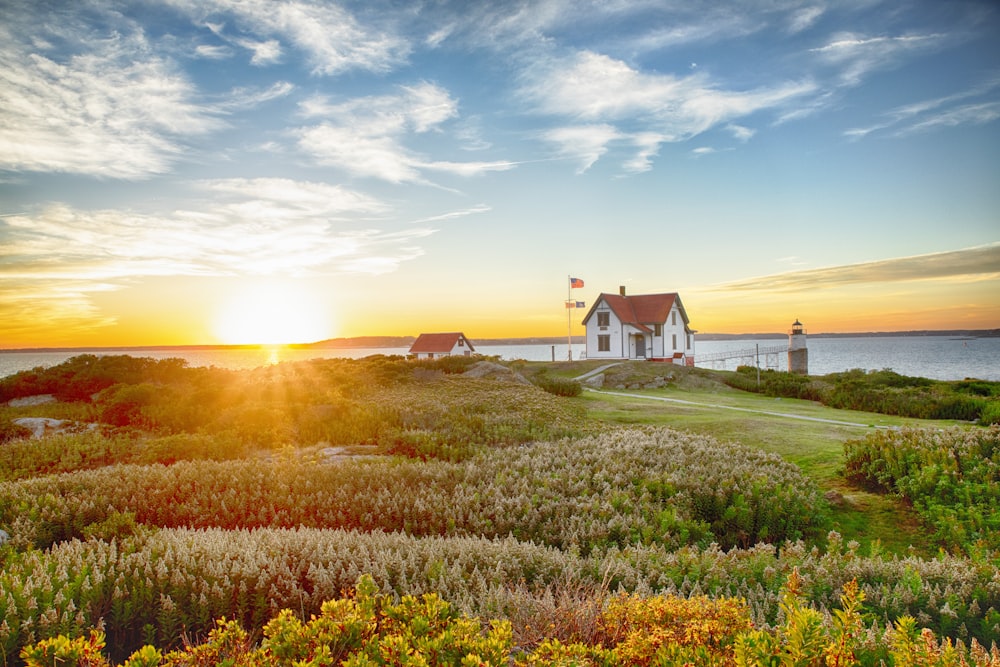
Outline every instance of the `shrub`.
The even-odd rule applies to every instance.
[[[1000,424],[1000,400],[988,402],[982,412],[979,419],[979,423],[984,426],[987,426]]]
[[[89,402],[92,395],[116,384],[135,384],[145,381],[171,382],[183,376],[187,362],[176,358],[161,360],[120,355],[101,356],[86,354],[73,357],[58,365],[48,368],[39,368],[22,372],[0,379],[0,403],[14,398],[38,394],[52,394],[60,400]]]
[[[934,537],[942,546],[969,551],[981,543],[990,549],[1000,549],[1000,516],[996,511],[1000,496],[1000,425],[985,429],[951,429],[947,430],[909,429],[898,431],[876,431],[859,440],[845,442],[845,475],[854,482],[898,494],[912,502],[923,520],[934,530]]]
[[[540,373],[531,378],[531,382],[547,392],[558,396],[571,397],[579,396],[582,392],[582,385],[578,382],[573,380],[558,378],[554,378]]]
[[[12,661],[22,646],[59,634],[83,637],[102,617],[112,654],[119,660],[147,642],[163,648],[175,647],[183,635],[202,636],[213,628],[212,618],[225,617],[256,633],[283,608],[293,609],[302,620],[320,612],[321,603],[352,587],[362,573],[370,573],[384,593],[420,595],[434,591],[464,613],[511,620],[518,646],[531,646],[551,636],[565,643],[602,641],[595,619],[610,598],[605,591],[630,591],[643,598],[655,595],[744,599],[755,628],[770,628],[782,623],[781,590],[792,570],[799,570],[801,594],[813,609],[836,609],[842,586],[855,579],[864,595],[863,612],[873,637],[903,617],[912,616],[939,635],[987,644],[1000,640],[1000,597],[994,563],[943,554],[934,559],[865,557],[833,535],[826,553],[797,543],[722,551],[716,547],[670,550],[656,546],[606,550],[587,556],[508,538],[416,537],[395,533],[305,529],[237,531],[180,529],[148,531],[118,541],[65,542],[47,551],[12,554],[0,572],[0,647]]]
[[[929,629],[917,633],[915,619],[904,616],[883,636],[864,631],[860,606],[864,596],[853,581],[844,585],[840,608],[828,616],[804,604],[800,576],[793,570],[782,594],[783,622],[774,628],[752,629],[744,602],[730,599],[618,596],[601,614],[603,637],[565,642],[550,636],[534,645],[515,647],[510,623],[504,620],[485,621],[460,612],[435,594],[395,598],[379,593],[372,576],[360,576],[353,595],[323,602],[319,613],[304,621],[285,608],[263,627],[263,641],[254,649],[249,634],[238,622],[219,618],[205,641],[165,654],[146,644],[127,659],[124,667],[189,667],[215,665],[258,667],[274,665],[342,665],[350,667],[377,665],[436,665],[460,667],[643,667],[801,665],[839,666],[873,664],[993,667],[1000,663],[1000,650],[987,651],[973,639],[970,648],[946,639],[940,642]],[[105,636],[92,629],[88,637],[72,639],[62,634],[25,647],[20,654],[28,667],[46,667],[66,664],[84,667],[110,667],[102,652]]]
[[[4,417],[0,417],[0,445],[15,440],[22,439],[28,437],[32,434],[31,430],[23,426],[14,423],[11,419]]]
[[[149,428],[155,424],[148,412],[149,407],[155,404],[158,400],[162,400],[163,388],[147,382],[133,385],[121,384],[114,385],[103,390],[97,395],[96,400],[99,406],[98,416],[100,421],[116,426],[126,426],[138,428]]]
[[[739,389],[775,396],[815,400],[835,408],[858,410],[925,419],[949,419],[971,421],[979,419],[984,410],[996,402],[990,397],[1000,393],[1000,383],[981,381],[944,382],[924,378],[904,376],[887,369],[875,371],[856,369],[815,378],[771,370],[762,371],[757,385],[757,368],[742,366],[734,373],[723,374],[724,383]]]
[[[0,523],[18,524],[20,539],[42,549],[55,542],[82,536],[88,525],[105,522],[110,514],[131,512],[139,524],[166,527],[192,526],[229,528],[302,526],[396,530],[423,535],[511,535],[558,547],[584,550],[637,543],[675,546],[714,541],[726,548],[820,536],[826,532],[826,504],[816,486],[777,455],[665,429],[623,430],[576,440],[537,443],[510,451],[482,447],[461,464],[442,461],[347,460],[334,465],[318,465],[309,459],[180,462],[170,466],[120,466],[0,484]],[[428,446],[449,444],[430,433]]]

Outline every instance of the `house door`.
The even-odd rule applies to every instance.
[[[638,335],[635,336],[635,340],[636,358],[646,358],[646,341],[644,336]]]

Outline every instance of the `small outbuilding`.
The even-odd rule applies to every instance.
[[[409,353],[419,359],[432,359],[444,356],[470,356],[475,353],[474,347],[461,331],[451,333],[421,333],[410,348]]]

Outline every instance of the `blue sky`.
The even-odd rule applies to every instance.
[[[600,291],[679,292],[699,331],[782,331],[798,317],[814,332],[1000,327],[1000,12],[994,2],[503,2],[344,2],[191,0],[0,2],[0,346],[245,342],[460,329],[471,337],[565,334],[567,275],[586,280],[572,296],[590,304]]]

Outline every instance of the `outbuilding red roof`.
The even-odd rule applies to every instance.
[[[424,353],[442,353],[451,352],[460,339],[464,340],[466,347],[474,353],[474,349],[470,341],[460,332],[453,332],[451,333],[426,333],[420,334],[411,347],[409,351],[411,354]]]

